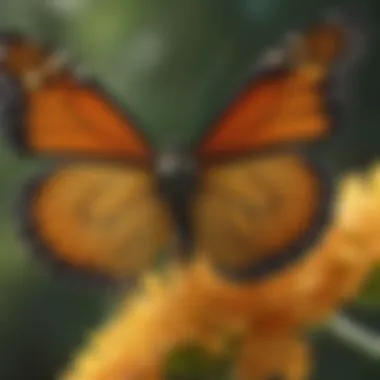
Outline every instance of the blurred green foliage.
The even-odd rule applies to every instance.
[[[210,354],[198,347],[186,347],[182,349],[178,349],[168,361],[168,380],[207,380],[211,378],[214,379],[225,379],[227,374],[231,374],[233,355],[210,356]]]
[[[140,126],[158,147],[170,143],[192,141],[208,126],[208,122],[247,77],[259,52],[279,39],[285,31],[309,22],[320,15],[327,5],[333,5],[339,1],[326,0],[180,0],[0,0],[0,29],[21,31],[60,48],[68,49],[76,61],[97,78],[140,122]],[[13,205],[22,182],[28,175],[41,167],[40,163],[18,159],[3,141],[0,145],[0,331],[0,380],[51,380],[56,372],[62,368],[85,338],[87,333],[104,319],[120,293],[116,290],[84,285],[72,279],[50,272],[38,261],[31,257],[23,246],[14,226]],[[379,36],[376,25],[380,19],[380,1],[363,0],[374,20],[373,37],[369,56],[358,77],[357,96],[358,100],[345,135],[329,148],[332,166],[343,169],[368,162],[380,153],[380,113],[378,105],[379,61]],[[317,343],[318,351],[338,350],[318,361],[317,379],[349,379],[340,369],[350,367],[350,379],[370,380],[380,378],[371,363],[362,360],[354,354],[335,347],[331,341]],[[209,358],[192,349],[190,353],[177,353],[171,362],[172,379],[220,379],[227,373],[228,361]],[[380,276],[376,275],[371,281],[362,301],[373,305],[380,301]]]

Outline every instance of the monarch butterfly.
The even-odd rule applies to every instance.
[[[135,118],[122,110],[100,85],[76,76],[74,71],[60,55],[22,36],[5,36],[1,39],[4,50],[1,60],[3,103],[10,138],[21,152],[64,160],[64,164],[26,186],[21,214],[22,227],[35,251],[67,267],[118,279],[135,279],[158,259],[158,252],[171,245],[177,236],[181,253],[190,253],[193,249],[203,253],[219,272],[235,280],[245,280],[265,275],[296,260],[320,233],[328,216],[332,180],[323,175],[325,170],[299,149],[312,142],[327,139],[336,122],[331,106],[342,106],[337,99],[330,100],[331,91],[344,84],[345,77],[333,82],[336,70],[352,44],[350,30],[344,23],[325,20],[299,34],[289,43],[282,42],[275,55],[266,55],[253,78],[214,121],[207,133],[194,146],[158,152],[139,130]]]

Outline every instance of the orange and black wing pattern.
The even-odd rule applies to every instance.
[[[58,269],[68,269],[90,278],[102,278],[120,281],[133,281],[157,263],[169,242],[171,235],[170,220],[165,207],[156,196],[152,177],[149,172],[133,167],[105,164],[80,163],[65,166],[38,180],[33,180],[25,190],[23,203],[21,207],[23,232],[37,254],[47,261],[58,265]]]
[[[67,164],[38,179],[34,179],[25,187],[21,204],[21,224],[26,237],[34,250],[48,261],[59,264],[59,268],[65,268],[95,277],[120,280],[135,279],[157,261],[158,255],[170,238],[169,218],[164,207],[155,195],[154,179],[151,165],[152,149],[135,127],[130,117],[120,112],[98,86],[77,79],[66,63],[66,59],[62,54],[49,52],[35,43],[19,37],[12,37],[4,40],[5,50],[1,65],[1,73],[15,91],[8,91],[10,98],[5,111],[11,137],[18,148],[33,155],[66,159]]]
[[[198,154],[205,159],[239,155],[298,142],[307,142],[323,139],[330,135],[335,126],[328,102],[328,85],[334,67],[349,47],[348,36],[345,29],[333,24],[323,24],[299,36],[288,46],[282,48],[283,62],[275,67],[261,73],[225,109],[199,147]]]
[[[24,151],[34,154],[57,156],[113,158],[141,161],[148,161],[152,153],[149,146],[135,128],[131,118],[119,111],[95,85],[83,82],[72,73],[66,65],[67,58],[63,52],[49,52],[38,44],[16,36],[2,38],[4,53],[1,62],[1,73],[10,79],[9,83],[15,87],[9,91],[11,97],[6,119],[13,142]]]
[[[221,273],[234,280],[250,280],[257,277],[261,277],[282,269],[300,257],[319,234],[328,220],[331,197],[331,184],[327,175],[322,169],[297,153],[289,152],[271,153],[273,154],[211,166],[205,173],[195,208],[195,232],[197,247],[215,266]]]
[[[306,152],[310,143],[327,140],[336,127],[336,118],[329,104],[329,84],[338,64],[350,48],[350,33],[341,25],[329,22],[322,22],[293,39],[283,51],[283,60],[264,72],[233,101],[201,143],[198,151],[199,157],[204,166],[200,194],[196,201],[195,214],[195,225],[198,248],[224,275],[236,280],[250,279],[269,274],[284,267],[308,251],[309,247],[320,235],[329,219],[332,197],[333,181],[326,167],[317,163],[316,157],[310,157]]]

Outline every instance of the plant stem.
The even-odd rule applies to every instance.
[[[336,314],[327,324],[327,328],[330,333],[353,348],[365,354],[371,358],[376,360],[380,360],[380,334],[373,330],[365,327],[358,323],[351,320],[345,314]]]

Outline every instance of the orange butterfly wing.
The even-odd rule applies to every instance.
[[[155,263],[158,254],[169,238],[170,232],[168,217],[161,202],[156,198],[153,175],[137,166],[109,164],[102,162],[83,164],[77,163],[55,171],[48,176],[28,186],[21,209],[23,229],[31,244],[39,254],[63,267],[92,275],[97,274],[115,279],[137,278],[141,273]],[[95,85],[81,82],[63,63],[63,57],[48,52],[34,43],[18,37],[7,38],[5,57],[1,63],[0,70],[8,78],[16,93],[9,92],[11,99],[6,115],[13,141],[21,148],[33,154],[73,157],[125,160],[145,164],[151,160],[152,152],[148,144],[135,129],[131,119],[119,111]]]
[[[10,38],[2,64],[2,69],[7,74],[11,75],[21,87],[21,98],[14,104],[8,117],[14,142],[32,153],[59,155],[69,155],[98,156],[104,158],[124,158],[140,160],[148,160],[151,154],[150,150],[146,142],[134,128],[132,121],[108,102],[106,96],[93,85],[82,83],[68,70],[60,67],[62,58],[57,55],[49,54],[34,43],[16,37]],[[22,116],[20,121],[20,112]]]
[[[231,279],[242,280],[264,275],[283,268],[307,251],[308,246],[318,237],[327,221],[331,202],[331,178],[326,178],[325,173],[310,164],[296,148],[287,154],[275,149],[287,144],[320,140],[329,135],[333,128],[335,120],[328,107],[326,85],[329,81],[333,66],[342,55],[348,44],[343,28],[334,25],[323,24],[305,34],[291,46],[287,57],[246,89],[227,110],[211,132],[201,143],[198,153],[205,166],[195,210],[195,225],[198,248],[222,273]],[[247,154],[261,151],[268,154],[247,156]],[[239,156],[237,161],[227,159]]]
[[[328,78],[330,66],[340,54],[344,48],[342,30],[331,26],[324,26],[316,29],[307,34],[302,41],[294,46],[290,59],[294,60],[295,67],[283,68],[265,75],[255,82],[232,104],[200,146],[199,153],[204,158],[228,154],[240,154],[245,152],[258,150],[282,144],[300,141],[312,141],[322,138],[328,134],[333,126],[331,116],[326,106],[326,95],[322,88]]]
[[[200,194],[195,207],[196,239],[199,251],[204,253],[218,269],[231,278],[240,280],[268,274],[273,270],[277,270],[296,259],[310,242],[317,235],[324,224],[328,215],[329,205],[328,199],[330,190],[320,178],[320,173],[305,160],[295,153],[274,153],[270,155],[215,165],[209,167],[203,179]]]
[[[170,219],[163,204],[156,196],[153,178],[150,173],[139,168],[96,163],[77,163],[57,170],[38,181],[34,181],[27,188],[21,209],[24,234],[38,255],[43,255],[45,259],[59,264],[59,268],[68,268],[83,274],[95,275],[116,280],[137,279],[142,273],[156,264],[165,245],[169,243],[171,234]]]

